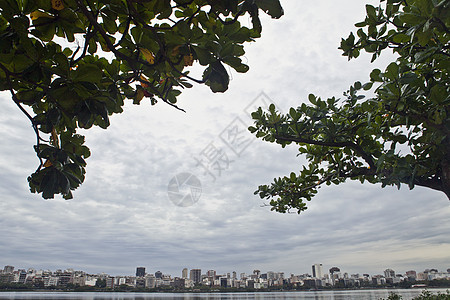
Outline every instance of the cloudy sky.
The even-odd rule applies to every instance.
[[[396,188],[350,182],[340,186],[324,187],[309,205],[309,209],[301,214],[281,214],[273,212],[253,193],[259,184],[270,183],[274,178],[299,170],[305,159],[296,156],[296,146],[283,148],[257,140],[250,133],[241,132],[241,148],[231,148],[226,144],[229,130],[245,128],[251,124],[247,108],[273,101],[283,112],[305,100],[310,92],[322,96],[339,96],[356,80],[366,81],[371,68],[386,65],[388,55],[372,66],[367,56],[348,63],[337,48],[341,37],[346,37],[355,23],[364,19],[364,4],[358,0],[337,1],[282,1],[286,14],[279,20],[263,19],[263,37],[246,47],[246,59],[251,71],[245,74],[233,73],[229,91],[223,94],[212,94],[207,87],[197,85],[181,95],[178,104],[188,112],[183,113],[163,104],[126,105],[122,114],[112,117],[111,126],[106,130],[95,128],[85,133],[92,155],[88,160],[86,181],[74,194],[74,200],[45,200],[29,192],[26,177],[36,169],[38,162],[32,148],[35,138],[30,124],[14,105],[7,93],[0,94],[3,105],[0,115],[0,267],[9,264],[17,268],[58,269],[72,268],[93,273],[104,272],[114,275],[132,275],[137,266],[145,266],[148,272],[160,271],[180,277],[182,268],[216,269],[219,273],[231,272],[274,271],[298,274],[311,273],[311,264],[322,263],[325,270],[337,265],[343,272],[379,274],[389,267],[400,273],[410,270],[422,271],[426,268],[450,269],[450,203],[444,194],[419,187],[410,192],[405,186],[399,192]],[[168,187],[173,190],[174,177],[182,173],[191,173],[199,180],[203,189],[197,203],[186,207],[177,206],[168,197]],[[213,150],[222,151],[221,171],[211,169],[209,174],[197,161],[204,163]]]

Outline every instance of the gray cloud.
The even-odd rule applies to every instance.
[[[33,151],[34,136],[28,121],[14,106],[7,93],[0,94],[4,104],[0,119],[0,176],[0,243],[1,263],[22,267],[83,269],[93,273],[132,274],[136,266],[146,266],[149,272],[160,271],[179,276],[182,268],[215,269],[219,272],[250,272],[254,269],[280,271],[296,274],[310,272],[312,263],[323,263],[325,269],[337,265],[345,272],[378,273],[389,267],[399,272],[414,269],[418,271],[432,267],[443,269],[450,267],[450,244],[447,238],[450,233],[450,206],[444,195],[427,189],[400,189],[348,182],[341,186],[324,187],[308,205],[308,210],[300,214],[278,214],[261,205],[265,202],[253,194],[258,185],[270,183],[274,178],[299,170],[305,158],[297,157],[296,146],[284,148],[255,139],[238,157],[218,137],[237,116],[249,126],[251,121],[243,110],[263,91],[284,111],[299,104],[311,92],[324,97],[339,96],[356,80],[364,81],[372,68],[385,64],[388,57],[372,65],[366,57],[348,63],[337,49],[339,42],[364,16],[364,5],[355,0],[348,0],[337,3],[309,3],[294,1],[284,3],[286,15],[279,20],[263,19],[263,37],[247,47],[246,59],[251,68],[247,74],[233,74],[230,90],[223,94],[213,94],[201,85],[183,92],[179,105],[187,110],[186,115],[162,104],[151,106],[148,102],[138,106],[127,104],[123,113],[112,117],[111,126],[106,131],[96,128],[83,132],[93,155],[88,160],[86,181],[74,194],[74,199],[69,201],[58,199],[45,201],[29,192],[26,177],[36,169],[38,163]],[[203,190],[199,201],[191,207],[178,207],[168,200],[167,189],[170,178],[181,172],[191,172],[201,180]],[[232,162],[214,180],[194,161],[210,143],[226,152]]]

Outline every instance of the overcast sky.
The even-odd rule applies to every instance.
[[[395,188],[349,182],[339,186],[323,187],[301,215],[272,213],[254,193],[259,184],[268,184],[276,177],[300,170],[305,158],[297,157],[296,146],[284,148],[257,139],[248,132],[240,132],[241,143],[239,147],[227,147],[228,131],[236,128],[240,130],[251,125],[247,107],[271,101],[284,111],[305,101],[309,92],[324,97],[339,96],[356,80],[367,81],[371,68],[385,65],[388,55],[372,66],[366,56],[349,63],[337,48],[341,37],[347,37],[354,24],[364,19],[364,3],[358,0],[338,1],[282,1],[286,13],[279,21],[264,17],[262,38],[247,46],[245,59],[251,70],[245,74],[233,73],[229,91],[223,94],[212,94],[207,87],[196,85],[179,96],[179,105],[188,112],[183,113],[163,104],[152,106],[146,101],[139,106],[126,105],[122,114],[111,117],[111,126],[106,130],[95,128],[84,133],[92,153],[88,161],[86,181],[74,194],[74,200],[44,200],[38,195],[30,194],[26,178],[36,169],[38,162],[33,150],[35,137],[27,118],[15,107],[8,93],[0,94],[3,105],[0,114],[0,267],[13,264],[16,268],[57,269],[73,268],[93,273],[105,272],[114,275],[132,275],[137,266],[145,266],[150,274],[158,270],[179,277],[183,268],[215,269],[218,273],[235,272],[251,273],[255,269],[298,274],[311,273],[311,264],[322,263],[325,271],[336,265],[342,272],[380,274],[388,267],[401,274],[408,270],[422,271],[426,268],[450,269],[450,203],[443,193],[419,187],[410,192],[406,186],[399,191]],[[175,205],[168,197],[169,182],[180,173],[193,174],[201,183],[201,195],[193,205],[185,207]],[[222,150],[221,171],[211,169],[208,174],[197,161],[205,163],[212,150]]]

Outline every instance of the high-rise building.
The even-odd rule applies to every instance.
[[[201,281],[201,269],[191,269],[190,272],[190,280],[191,280],[195,283],[200,283]]]
[[[216,275],[216,271],[214,270],[208,270],[206,275],[208,276],[206,277],[212,277],[214,279]]]
[[[220,283],[221,287],[225,287],[224,288],[228,287],[228,281],[226,277],[222,277],[221,279],[220,277]]]
[[[106,283],[106,287],[109,288],[114,288],[115,277],[107,277],[106,279],[105,277]]]
[[[323,276],[323,271],[322,264],[315,264],[313,265],[312,266],[312,273],[314,274],[312,274],[314,278],[316,278],[321,279]]]
[[[145,267],[137,267],[136,270],[136,277],[144,277],[146,272],[145,271]]]
[[[24,284],[26,279],[27,274],[25,270],[21,270],[19,274],[18,283]]]
[[[340,271],[341,270],[337,267],[333,267],[329,269],[329,273],[332,275],[335,273],[339,273]]]
[[[13,273],[14,269],[14,266],[6,265],[8,266],[4,266],[3,273]]]
[[[188,269],[186,268],[185,267],[182,271],[182,277],[183,279],[187,279],[188,277]]]
[[[157,278],[161,279],[163,274],[162,273],[161,271],[156,271],[155,274],[155,278],[156,278],[159,279]]]
[[[395,271],[391,269],[386,269],[384,272],[385,279],[386,278],[394,278],[395,276]]]

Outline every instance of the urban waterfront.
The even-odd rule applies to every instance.
[[[395,293],[402,296],[402,300],[408,300],[418,296],[422,293],[423,289],[368,289],[366,290],[346,290],[324,291],[307,291],[285,292],[263,292],[241,293],[136,293],[80,292],[0,292],[0,299],[24,300],[35,299],[52,299],[75,300],[148,300],[156,299],[173,300],[219,300],[255,299],[264,300],[275,299],[326,300],[345,300],[352,299],[371,300],[386,299],[390,293]],[[434,294],[441,293],[446,293],[447,289],[427,289]]]
[[[183,268],[180,277],[158,271],[153,274],[146,271],[146,267],[137,267],[135,276],[112,276],[106,273],[90,274],[72,269],[63,270],[59,269],[54,272],[49,270],[37,270],[33,268],[15,270],[15,266],[7,265],[0,272],[0,290],[8,291],[61,290],[67,292],[181,292],[250,292],[256,290],[260,292],[286,291],[293,290],[314,290],[347,288],[406,288],[415,287],[446,288],[450,286],[450,268],[445,271],[441,271],[433,268],[418,272],[410,270],[402,274],[388,268],[384,270],[383,275],[355,274],[342,273],[339,267],[333,267],[329,269],[329,273],[324,272],[322,264],[313,264],[312,269],[312,275],[306,273],[298,275],[292,274],[286,276],[284,272],[278,272],[268,271],[264,273],[256,269],[250,274],[233,272],[221,273],[210,269],[205,273],[200,269],[193,269]]]

